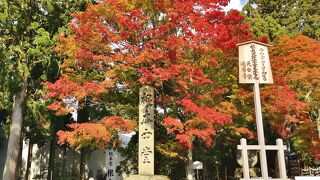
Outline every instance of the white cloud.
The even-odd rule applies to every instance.
[[[224,7],[224,10],[227,11],[232,10],[230,9],[235,9],[241,11],[243,6],[247,3],[248,0],[230,0],[230,4],[229,2],[228,6]]]

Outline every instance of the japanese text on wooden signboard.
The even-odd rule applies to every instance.
[[[259,45],[261,44],[251,43],[247,43],[249,44],[244,44],[239,46],[239,82],[242,83],[273,83],[273,81],[270,63],[269,58],[268,50],[267,46]]]

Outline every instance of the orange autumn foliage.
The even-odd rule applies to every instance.
[[[78,100],[80,104],[84,104],[83,100],[99,102],[99,96],[106,96],[111,91],[129,91],[144,84],[157,88],[156,105],[164,109],[169,109],[178,105],[186,109],[182,111],[186,119],[181,119],[187,128],[188,134],[176,134],[177,139],[186,143],[190,135],[198,137],[206,142],[208,146],[213,145],[213,138],[216,134],[216,129],[231,121],[230,113],[237,113],[229,103],[215,105],[213,99],[209,97],[211,92],[207,87],[215,85],[214,80],[208,78],[202,68],[210,65],[218,66],[218,62],[214,57],[215,51],[233,52],[239,40],[246,40],[250,35],[247,24],[243,23],[244,19],[237,11],[224,12],[222,6],[227,5],[228,0],[203,0],[199,1],[191,0],[180,1],[176,0],[164,1],[160,0],[152,1],[141,1],[103,0],[94,5],[89,4],[85,12],[80,12],[73,15],[74,19],[69,26],[70,34],[62,34],[59,38],[60,42],[56,50],[66,57],[61,67],[65,76],[53,84],[47,83],[48,89],[47,97],[56,100],[48,107],[60,114],[66,113],[65,108],[62,102],[63,98],[74,97]],[[191,115],[188,108],[199,103],[202,108],[190,109]],[[89,88],[86,83],[94,82],[94,88]],[[210,106],[205,105],[204,100],[212,102]],[[68,90],[61,89],[63,85],[67,88],[75,87]],[[163,125],[170,128],[164,119]],[[192,147],[188,142],[186,147]],[[197,126],[197,123],[206,127]],[[211,116],[205,116],[206,112]]]
[[[279,37],[274,41],[271,53],[271,61],[274,75],[278,77],[278,84],[285,89],[280,92],[276,92],[280,98],[278,98],[277,103],[279,106],[278,112],[284,109],[287,113],[291,108],[291,113],[287,115],[283,114],[282,117],[285,121],[280,122],[278,120],[274,128],[282,131],[281,135],[291,137],[297,139],[296,144],[302,153],[306,153],[320,159],[320,150],[319,146],[320,142],[319,136],[317,133],[316,121],[320,118],[319,110],[320,106],[319,102],[320,94],[320,43],[317,41],[302,35],[299,35],[295,37],[283,36]],[[294,98],[303,102],[293,103]],[[310,115],[316,114],[315,118]],[[289,88],[291,92],[287,93]]]
[[[176,133],[176,137],[179,143],[188,148],[192,148],[192,138],[197,137],[203,140],[208,147],[213,146],[213,139],[212,137],[216,135],[216,129],[227,123],[233,122],[231,116],[226,114],[217,112],[210,108],[202,108],[198,106],[188,99],[181,100],[181,104],[184,108],[184,113],[190,115],[192,114],[191,118],[183,122],[179,119],[169,117],[164,119],[164,126],[169,127],[168,134]]]
[[[86,82],[79,84],[71,81],[63,77],[62,77],[53,84],[49,82],[44,83],[47,89],[47,94],[43,97],[47,99],[51,98],[56,100],[53,103],[47,106],[48,109],[55,111],[56,115],[64,115],[68,113],[70,113],[70,109],[68,109],[66,104],[63,101],[64,99],[69,98],[73,98],[73,102],[69,102],[71,104],[77,101],[80,101],[87,97],[91,97],[96,98],[101,94],[105,92],[108,85],[106,85],[105,81],[99,83],[91,82]]]
[[[288,138],[292,136],[295,129],[294,129],[297,124],[305,122],[308,118],[305,112],[308,107],[307,104],[298,100],[298,94],[294,91],[286,84],[281,79],[276,77],[274,85],[270,85],[264,89],[261,93],[261,98],[263,102],[264,106],[263,110],[265,115],[271,123],[273,131],[277,133],[284,138]]]
[[[109,117],[105,117],[99,121],[90,123],[83,123],[79,124],[77,123],[69,124],[68,126],[72,131],[64,131],[60,130],[57,134],[59,138],[58,144],[62,145],[63,144],[67,144],[76,149],[80,149],[84,147],[89,147],[93,149],[98,148],[104,149],[110,145],[112,139],[117,136],[119,132],[127,133],[133,131],[135,124],[133,121],[125,119],[121,117],[117,116],[113,116]],[[119,146],[121,142],[117,140],[113,141],[112,140],[113,146]]]
[[[280,37],[274,42],[274,46],[271,54],[273,71],[276,76],[286,78],[284,79],[290,83],[296,82],[300,82],[304,84],[305,88],[316,85],[320,85],[320,43],[303,35],[299,35],[291,39],[289,36],[284,36]]]

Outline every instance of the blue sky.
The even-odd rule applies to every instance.
[[[231,9],[236,9],[240,11],[244,5],[249,1],[247,0],[230,0],[230,2],[228,6],[226,7],[225,8],[226,12],[227,11]]]

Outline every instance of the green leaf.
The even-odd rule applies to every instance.
[[[30,24],[28,28],[30,30],[36,30],[40,25],[38,22],[34,22]]]

